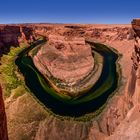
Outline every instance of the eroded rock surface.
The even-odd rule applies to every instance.
[[[86,44],[85,39],[83,38],[76,38],[78,37],[71,38],[67,38],[63,36],[57,36],[51,35],[50,34],[48,43],[41,47],[36,54],[33,59],[35,64],[40,71],[50,79],[52,77],[59,81],[59,83],[63,86],[69,86],[70,88],[64,90],[68,92],[83,92],[81,91],[85,89],[82,86],[81,88],[77,87],[78,90],[75,90],[71,87],[77,84],[79,81],[79,83],[84,79],[93,71],[94,65],[94,60],[91,49],[90,45]],[[85,88],[89,86],[90,82],[89,84],[87,84]]]
[[[61,36],[49,36],[49,40],[47,44],[42,47],[41,48],[37,54],[37,56],[39,59],[41,63],[45,68],[44,69],[44,73],[48,73],[45,71],[48,70],[48,72],[56,78],[64,81],[70,83],[75,82],[82,79],[87,75],[90,73],[94,66],[94,60],[92,55],[90,46],[85,43],[85,39],[83,38],[74,38],[70,40],[69,39],[65,39],[65,37]]]
[[[3,100],[1,86],[0,89],[0,140],[8,140],[7,127],[7,122],[5,112],[4,104]]]
[[[80,139],[81,140],[85,140],[87,139],[87,135],[89,132],[89,123],[82,123],[82,122],[77,124],[76,126],[75,123],[75,122],[64,120],[64,121],[57,119],[53,117],[51,117],[45,120],[40,123],[39,128],[36,135],[35,140],[56,140],[54,139],[61,140],[76,140]],[[50,135],[45,135],[48,134]],[[47,127],[48,126],[50,127]]]
[[[104,140],[139,140],[140,138],[140,133],[139,135],[140,128],[140,124],[139,126],[140,120],[139,118],[140,114],[140,83],[139,79],[140,75],[140,70],[139,66],[140,60],[140,19],[134,19],[132,22],[133,33],[134,39],[133,50],[131,60],[132,58],[131,73],[129,77],[128,83],[126,87],[125,101],[126,103],[125,105],[129,107],[126,109],[126,113],[124,113],[124,116],[119,125],[115,129],[113,133],[108,137]],[[118,117],[120,117],[119,115]],[[122,107],[121,108],[122,110]]]
[[[26,42],[27,43],[34,40],[35,38],[35,36],[33,34],[33,29],[29,27],[18,25],[0,25],[0,56],[4,53],[8,53],[10,49],[10,47],[15,46],[13,47],[18,47],[20,43]]]

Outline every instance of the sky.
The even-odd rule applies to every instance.
[[[140,0],[108,0],[0,0],[0,24],[9,23],[79,23],[108,24],[129,24],[132,20],[134,18],[140,18]]]

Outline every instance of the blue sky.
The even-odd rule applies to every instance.
[[[140,1],[138,0],[132,0],[134,1],[126,0],[0,0],[0,23],[30,23],[34,22],[61,23],[111,23],[121,23],[119,24],[126,23],[130,23],[133,18],[137,18],[140,17]]]

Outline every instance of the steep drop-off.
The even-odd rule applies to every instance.
[[[127,85],[125,89],[125,97],[126,101],[125,101],[127,108],[128,106],[126,113],[125,111],[124,117],[121,121],[119,125],[116,127],[114,132],[108,137],[104,138],[106,140],[121,140],[119,139],[126,140],[139,140],[140,138],[140,133],[139,135],[140,127],[139,123],[140,121],[139,117],[140,115],[140,101],[140,94],[139,74],[140,70],[139,70],[140,52],[140,44],[139,40],[140,36],[140,20],[138,19],[134,19],[132,22],[132,29],[133,29],[132,33],[134,37],[133,49],[131,57],[132,61],[131,67],[131,71]]]
[[[7,123],[5,111],[4,102],[3,100],[1,86],[0,89],[0,140],[8,140],[7,127]]]
[[[0,25],[0,55],[4,54],[5,53],[9,52],[11,46],[16,46],[14,47],[20,46],[18,45],[22,42],[26,42],[27,43],[34,40],[35,38],[33,31],[33,29],[31,28],[29,28],[23,25]]]

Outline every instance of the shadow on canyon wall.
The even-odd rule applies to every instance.
[[[0,87],[0,140],[8,140],[7,128],[7,124],[5,111],[4,104],[2,96],[2,90]]]
[[[30,28],[24,26],[7,25],[3,26],[0,26],[0,56],[2,56],[2,54],[5,54],[9,52],[10,51],[10,47],[12,46],[17,47],[20,45],[18,44],[24,41],[27,42],[30,40],[34,40],[35,38],[33,36],[33,30],[34,29]]]

